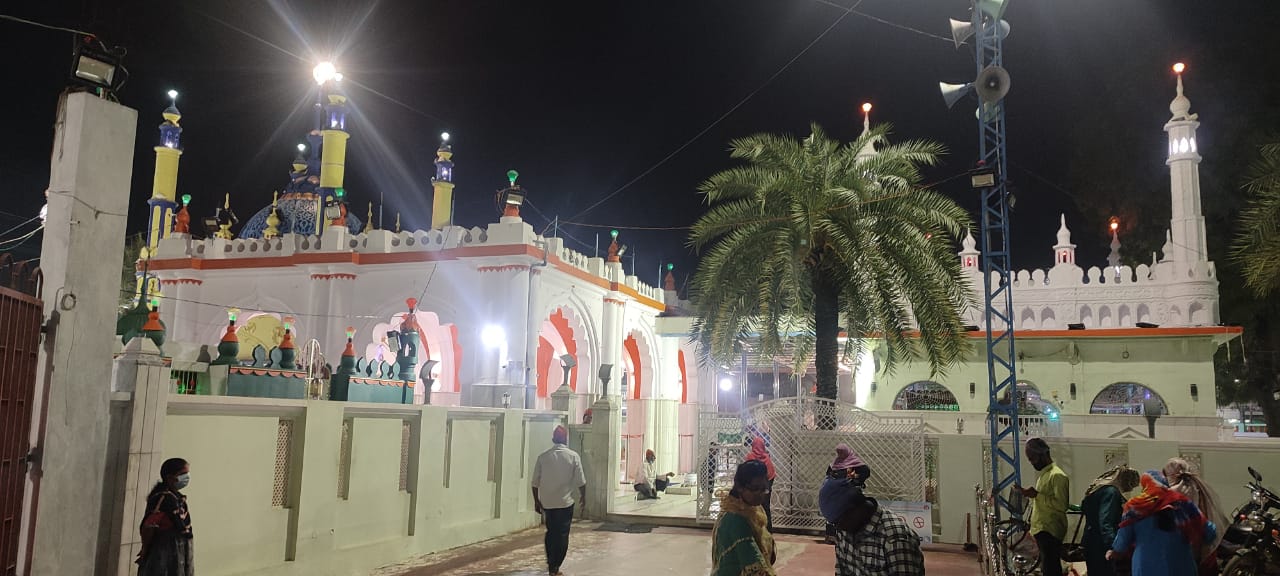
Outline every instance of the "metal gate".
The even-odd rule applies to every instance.
[[[16,571],[29,439],[42,319],[42,302],[31,294],[39,292],[40,270],[29,271],[6,255],[0,256],[0,576],[12,576]]]
[[[923,418],[917,417],[881,416],[850,404],[812,397],[798,398],[792,397],[756,404],[741,414],[702,413],[699,418],[698,452],[700,465],[697,516],[698,522],[714,522],[719,513],[719,497],[730,489],[734,470],[750,451],[746,444],[754,435],[764,438],[776,470],[771,499],[774,528],[810,531],[824,529],[825,523],[818,510],[817,495],[827,468],[834,459],[836,445],[842,442],[847,444],[874,470],[867,484],[867,494],[880,500],[923,502],[926,496],[926,451]]]

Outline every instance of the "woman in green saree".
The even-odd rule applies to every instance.
[[[769,493],[768,468],[762,461],[747,461],[739,465],[736,471],[732,490],[722,498],[720,515],[713,530],[712,576],[774,576],[773,563],[776,558],[773,538],[767,528],[767,518],[762,505]]]

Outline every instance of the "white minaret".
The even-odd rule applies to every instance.
[[[1186,68],[1181,62],[1172,67],[1177,75],[1177,94],[1169,107],[1173,117],[1163,128],[1168,133],[1169,153],[1167,164],[1170,168],[1172,211],[1168,246],[1171,250],[1164,252],[1162,259],[1187,264],[1208,261],[1205,226],[1202,213],[1198,166],[1201,160],[1196,141],[1196,130],[1199,125],[1198,114],[1190,114],[1190,102],[1183,93],[1182,71]]]
[[[1065,222],[1065,214],[1060,215],[1060,227],[1057,233],[1057,244],[1053,247],[1055,255],[1054,260],[1055,267],[1061,265],[1075,265],[1075,252],[1076,246],[1071,241],[1071,234]]]

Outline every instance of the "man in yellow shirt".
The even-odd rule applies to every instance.
[[[1061,549],[1067,529],[1067,510],[1069,499],[1069,478],[1061,468],[1053,462],[1048,444],[1040,438],[1033,438],[1027,441],[1025,448],[1027,459],[1039,473],[1035,488],[1021,488],[1024,496],[1033,500],[1030,530],[1036,541],[1040,551],[1041,575],[1046,576],[1062,576]]]

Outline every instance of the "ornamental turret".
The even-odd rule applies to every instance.
[[[436,167],[436,173],[432,181],[432,185],[434,193],[432,213],[432,229],[439,229],[453,225],[453,194],[454,184],[452,180],[453,171],[452,151],[448,133],[441,133],[441,141],[434,163]]]
[[[1062,265],[1075,265],[1075,253],[1076,245],[1071,242],[1071,234],[1065,222],[1065,214],[1060,215],[1060,227],[1057,233],[1057,242],[1054,247],[1054,262],[1055,266]]]

